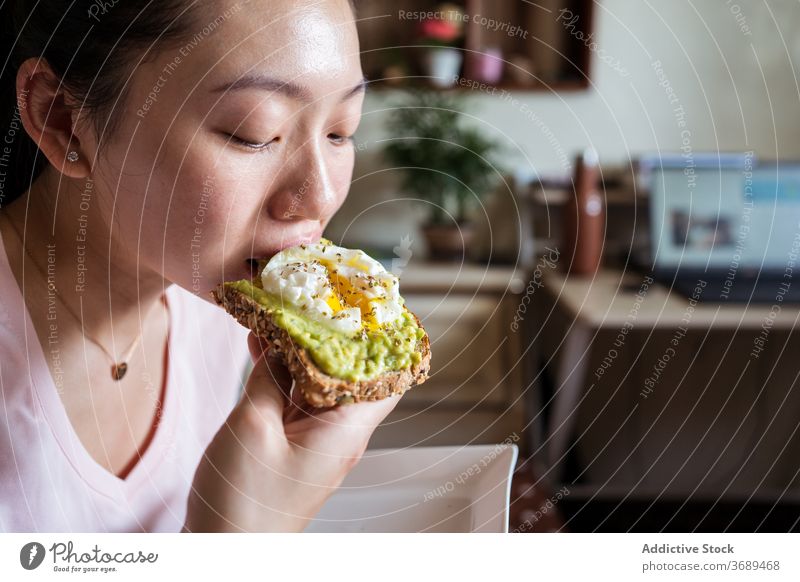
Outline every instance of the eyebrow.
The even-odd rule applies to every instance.
[[[250,74],[239,78],[234,81],[223,84],[213,89],[212,92],[227,92],[253,88],[278,93],[299,101],[309,102],[313,100],[311,92],[308,88],[294,83],[259,74]],[[362,77],[360,81],[341,98],[342,103],[358,94],[366,91],[367,83],[366,77]]]

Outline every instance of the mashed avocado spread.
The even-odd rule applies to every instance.
[[[351,336],[333,331],[316,322],[302,316],[300,312],[280,299],[266,292],[251,281],[243,280],[225,284],[252,298],[267,309],[276,324],[287,331],[294,342],[306,349],[317,366],[327,375],[349,381],[367,380],[388,372],[407,368],[419,362],[422,356],[415,350],[417,342],[425,335],[425,331],[419,327],[414,317],[406,309],[400,319],[389,326]]]

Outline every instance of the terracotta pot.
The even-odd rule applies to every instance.
[[[471,255],[472,242],[475,235],[475,227],[470,222],[458,225],[427,225],[422,228],[427,244],[430,259],[435,260],[458,261],[465,260]]]

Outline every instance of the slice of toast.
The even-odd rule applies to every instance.
[[[330,376],[322,372],[305,349],[294,343],[287,331],[275,324],[267,310],[249,295],[222,283],[212,293],[215,301],[230,313],[238,322],[269,342],[270,353],[279,356],[288,369],[295,382],[295,387],[300,389],[307,402],[314,407],[330,407],[343,403],[380,400],[389,396],[402,394],[413,386],[423,383],[428,377],[431,356],[429,339],[426,333],[417,343],[416,351],[421,354],[420,362],[405,369],[386,373],[371,379],[353,382]],[[422,327],[415,315],[418,325]]]

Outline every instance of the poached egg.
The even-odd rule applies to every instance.
[[[399,282],[396,276],[386,270],[383,265],[362,251],[338,246],[323,238],[319,242],[303,244],[285,249],[273,256],[266,264],[261,274],[262,288],[306,317],[333,331],[345,334],[354,334],[378,330],[395,322],[402,317],[404,302],[399,293]]]

